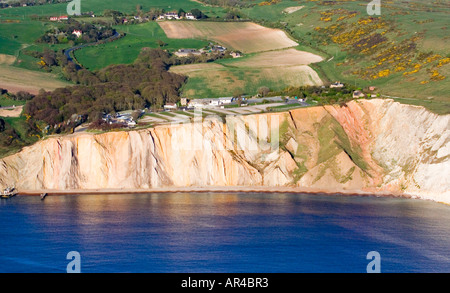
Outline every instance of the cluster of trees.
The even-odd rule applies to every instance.
[[[20,121],[17,121],[18,118],[0,118],[0,157],[13,151],[19,149],[24,146],[36,140],[36,137],[31,136],[37,134],[35,128],[36,126],[21,118]],[[7,100],[22,101],[26,101],[31,99],[35,96],[29,93],[24,91],[20,91],[14,94],[5,89],[0,88],[1,100],[5,99]],[[9,119],[15,120],[14,125],[21,129],[21,134],[18,133],[12,124],[8,123]],[[6,105],[0,105],[1,107]]]
[[[43,121],[50,126],[50,131],[60,132],[73,128],[80,119],[73,119],[74,116],[85,116],[91,122],[101,119],[103,114],[132,109],[142,109],[146,107],[160,108],[166,103],[179,101],[179,90],[186,81],[186,77],[168,71],[169,68],[177,59],[169,53],[160,49],[144,49],[135,62],[129,65],[111,65],[95,73],[84,70],[79,70],[76,76],[85,75],[79,85],[57,89],[52,92],[42,91],[27,103],[24,110],[26,114],[31,116],[35,121]],[[68,68],[72,62],[63,69]]]
[[[38,38],[37,42],[40,43],[58,44],[63,43],[67,43],[71,41],[75,43],[88,43],[95,42],[106,39],[114,35],[115,31],[112,27],[104,25],[93,23],[81,23],[73,19],[69,19],[67,22],[62,24],[56,28],[46,32],[45,34]],[[76,37],[78,36],[72,33],[76,30],[82,31],[81,37]]]
[[[42,60],[37,64],[41,65],[39,66],[49,72],[52,71],[52,67],[57,66],[59,66],[64,58],[67,59],[64,55],[62,51],[60,51],[56,52],[47,48],[45,48],[42,52],[38,51],[24,51],[25,53],[26,54],[37,59],[38,59]]]
[[[0,118],[0,149],[12,146],[12,144],[17,144],[19,147],[20,143],[20,138],[16,131],[14,130],[12,126],[7,123],[6,123],[4,119]]]
[[[198,9],[192,9],[191,12],[193,16],[197,19],[203,19],[210,18],[200,10]]]
[[[9,124],[6,118],[0,118],[0,157],[17,150],[27,145],[36,141],[37,137],[36,126],[28,121],[21,121],[20,125],[22,133],[20,135],[11,124]]]
[[[8,99],[18,101],[26,101],[30,100],[35,96],[25,91],[20,91],[14,94],[15,93],[11,93],[6,89],[0,88],[0,95],[4,95],[7,96]]]
[[[226,20],[240,20],[243,16],[241,12],[239,10],[235,9],[229,9],[225,15],[224,18]]]
[[[49,72],[50,72],[56,67],[62,67],[61,71],[64,78],[77,84],[91,85],[98,82],[98,78],[92,73],[88,69],[81,68],[74,63],[69,61],[67,57],[62,50],[56,52],[47,48],[42,51],[44,52],[34,51],[26,51],[26,55],[27,54],[33,57],[41,60],[39,63],[42,68]]]
[[[227,50],[228,51],[223,52],[219,52],[203,53],[199,55],[195,55],[191,54],[185,57],[176,58],[173,64],[176,65],[194,64],[197,63],[205,63],[212,62],[221,59],[233,58],[230,54],[232,52]]]

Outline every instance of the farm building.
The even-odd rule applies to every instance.
[[[186,19],[192,20],[196,20],[195,16],[191,13],[186,13],[185,16]]]
[[[168,12],[164,14],[160,16],[159,15],[159,19],[167,19],[169,20],[174,19],[178,19],[176,20],[180,19],[180,18],[177,12]]]
[[[188,108],[202,108],[207,106],[208,105],[208,101],[204,99],[194,99],[189,102]]]
[[[78,39],[82,34],[82,31],[80,30],[75,30],[71,33],[77,36]]]
[[[174,54],[180,57],[185,57],[189,55],[190,54],[196,55],[200,55],[202,52],[200,50],[192,49],[180,49]]]
[[[177,105],[174,103],[168,103],[164,105],[164,110],[175,110],[177,109]]]
[[[353,98],[361,98],[365,96],[361,91],[354,91],[353,94]]]
[[[219,45],[213,45],[211,49],[214,52],[225,52],[227,48]]]
[[[187,106],[188,104],[188,99],[186,98],[181,98],[180,101],[181,106]]]
[[[219,102],[219,106],[220,105],[230,104],[233,100],[233,97],[220,97],[222,98],[218,98]]]
[[[57,17],[53,16],[55,17],[50,17],[49,20],[51,21],[55,21],[68,20],[68,16],[61,16]]]
[[[238,58],[243,56],[238,52],[231,52],[230,55],[234,58]]]
[[[340,88],[344,87],[344,84],[340,82],[336,82],[332,84],[331,83],[330,88]]]

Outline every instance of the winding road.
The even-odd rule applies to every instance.
[[[85,47],[90,46],[96,45],[107,41],[115,39],[120,37],[120,34],[116,31],[115,30],[115,34],[112,36],[104,40],[100,40],[96,42],[78,45],[64,50],[64,53],[67,58],[69,62],[74,62],[73,58],[70,56],[71,52],[72,52]],[[80,65],[82,64],[77,64]],[[75,63],[77,63],[76,61]]]

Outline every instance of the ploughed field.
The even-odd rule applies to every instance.
[[[322,61],[323,57],[294,49],[298,44],[292,40],[282,30],[267,28],[251,22],[232,22],[228,23],[197,21],[188,22],[166,21],[158,23],[169,38],[180,39],[191,39],[200,38],[216,42],[232,50],[236,50],[246,53],[245,57],[219,60],[213,63],[184,65],[172,67],[173,72],[187,75],[189,78],[182,95],[193,98],[205,98],[223,96],[229,96],[237,93],[254,94],[260,86],[266,86],[273,90],[280,90],[289,86],[316,85],[322,85],[322,81],[318,75],[308,64]]]
[[[213,40],[223,45],[228,48],[241,51],[245,53],[250,53],[273,50],[297,46],[298,44],[287,36],[282,30],[267,28],[251,22],[221,22],[173,21],[159,22],[161,27],[169,38],[180,39],[191,38],[197,38]]]

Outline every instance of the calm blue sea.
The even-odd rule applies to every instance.
[[[79,195],[49,196],[42,202],[39,197],[20,196],[0,201],[0,272],[66,272],[68,251],[78,251],[81,257],[81,272],[180,272],[184,273],[223,272],[233,273],[260,272],[356,272],[365,273],[369,262],[366,258],[368,251],[378,251],[381,257],[381,272],[450,272],[450,206],[421,200],[389,198],[293,194],[232,193],[175,193],[167,194]]]

